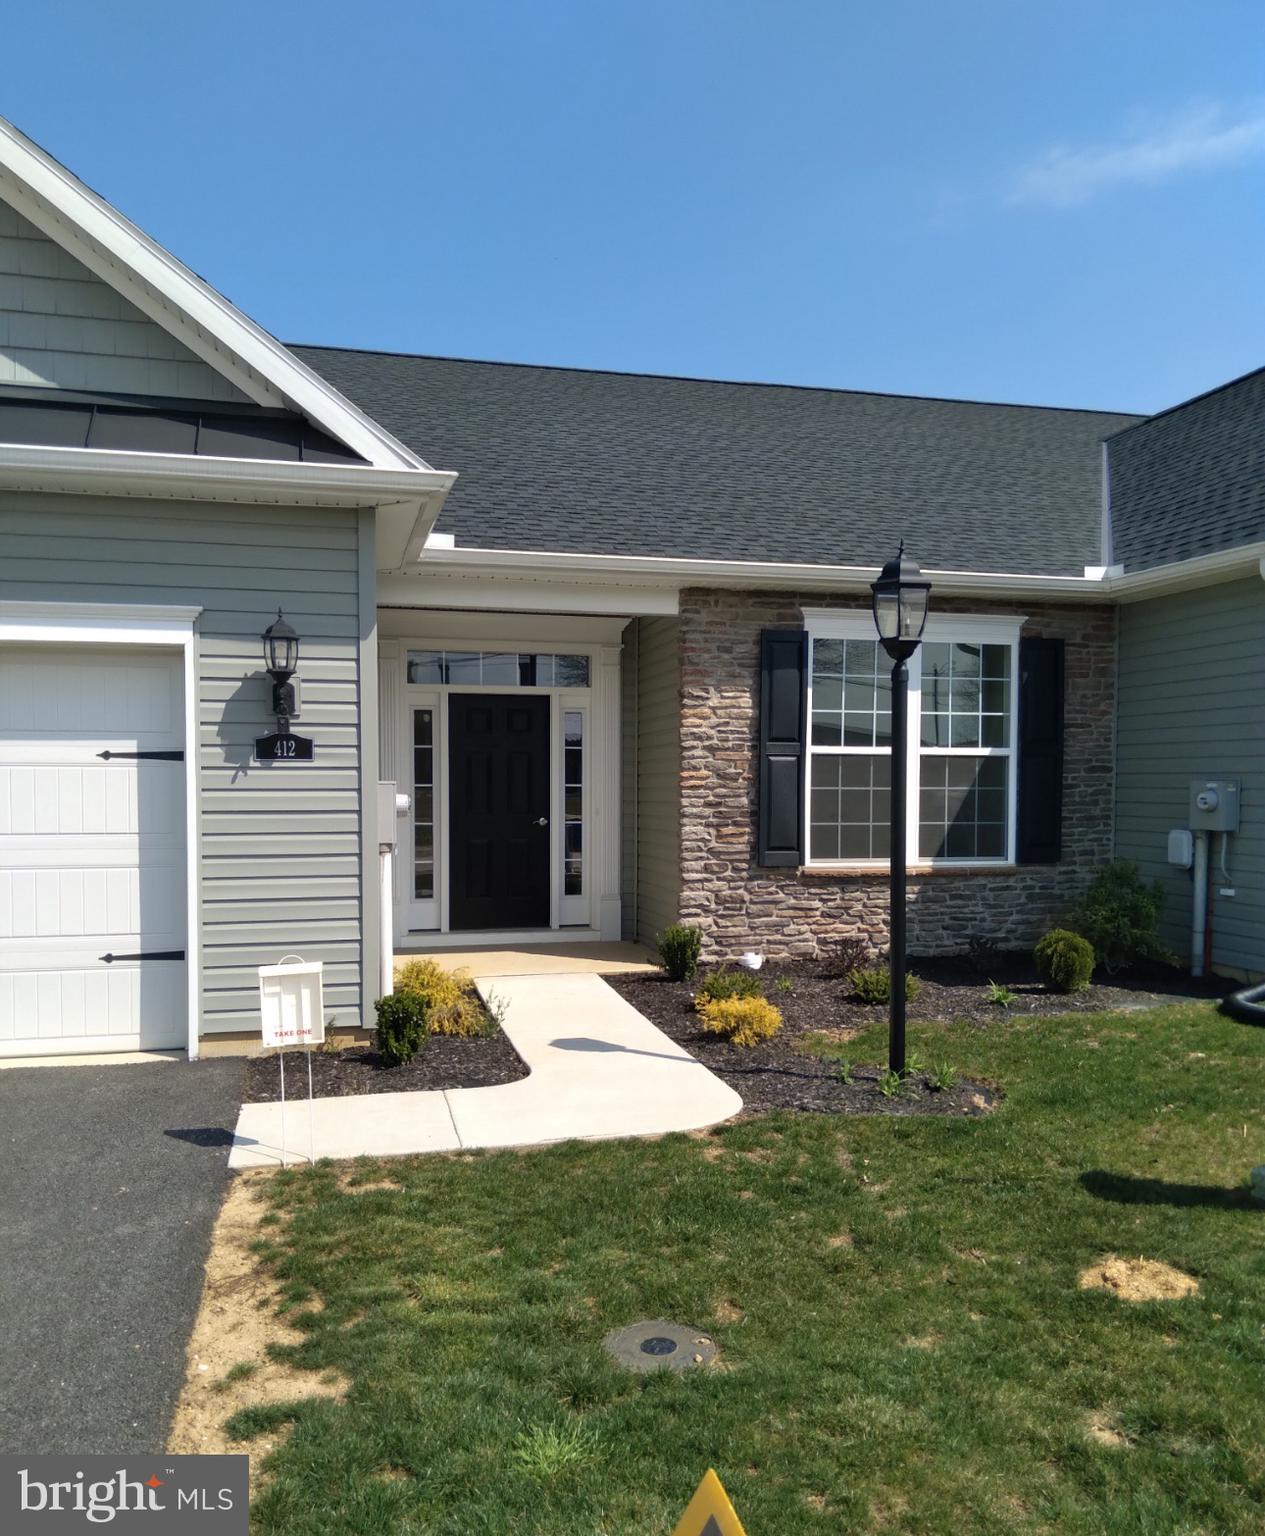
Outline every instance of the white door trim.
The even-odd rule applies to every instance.
[[[422,930],[411,928],[412,826],[401,844],[394,905],[397,947],[477,943],[618,939],[621,931],[620,862],[620,635],[626,619],[546,620],[539,616],[413,613],[408,631],[405,616],[396,616],[389,627],[398,633],[379,643],[380,663],[388,680],[383,690],[382,761],[394,762],[400,788],[411,793],[413,707],[434,710],[434,823],[436,830],[435,887],[436,926]],[[584,897],[563,898],[561,843],[552,838],[550,878],[550,926],[527,935],[517,931],[450,931],[448,909],[448,787],[447,782],[448,698],[452,693],[541,695],[550,697],[550,817],[555,829],[562,825],[563,799],[560,784],[562,715],[569,708],[584,712]],[[588,689],[407,683],[408,651],[459,648],[463,643],[475,648],[503,648],[507,651],[557,651],[587,655],[591,667]],[[561,927],[562,915],[574,915],[583,900],[588,921]],[[395,728],[386,723],[385,710],[394,694]]]
[[[200,1009],[200,932],[198,898],[200,867],[198,828],[196,641],[195,621],[202,611],[201,607],[152,605],[0,600],[0,644],[168,645],[181,648],[184,700],[186,883],[187,1052],[190,1061],[198,1056],[198,1028]]]

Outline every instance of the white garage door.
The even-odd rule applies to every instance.
[[[173,652],[65,645],[50,648],[0,647],[0,1056],[168,1048],[186,1044],[185,764],[181,669]]]

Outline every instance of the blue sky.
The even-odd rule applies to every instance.
[[[219,0],[211,7],[146,0],[0,0],[7,64],[0,110],[282,339],[521,361],[1121,409],[1158,409],[1265,363],[1265,10],[1258,0],[626,0],[359,0]]]

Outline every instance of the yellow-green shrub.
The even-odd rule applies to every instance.
[[[782,1015],[777,1007],[762,997],[727,997],[703,1002],[699,1009],[703,1030],[725,1038],[732,1044],[745,1047],[756,1045],[773,1037],[782,1027]]]
[[[419,996],[426,1004],[429,1033],[455,1036],[477,1036],[487,1032],[486,1016],[473,990],[469,974],[463,970],[447,971],[432,958],[415,958],[404,964],[395,975],[395,991]]]

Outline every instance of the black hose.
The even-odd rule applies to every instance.
[[[1222,1011],[1240,1022],[1265,1027],[1265,981],[1252,986],[1235,992],[1224,998],[1221,1004]]]

